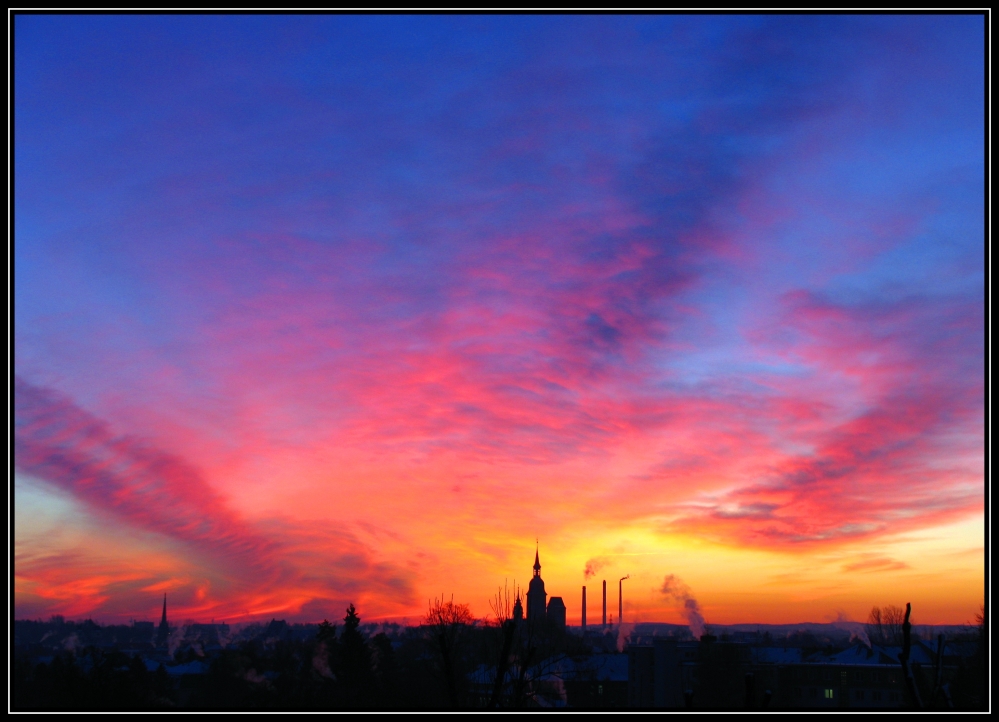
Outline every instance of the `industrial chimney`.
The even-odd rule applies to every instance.
[[[622,584],[623,581],[630,578],[630,574],[618,580],[619,582],[619,611],[618,622],[619,624],[623,623],[623,607]]]
[[[602,586],[603,588],[602,620],[602,626],[606,628],[607,622],[607,599],[606,580],[603,580]]]
[[[584,584],[582,587],[582,613],[581,626],[583,631],[585,631],[587,623],[586,615],[587,611],[586,592],[586,587]]]

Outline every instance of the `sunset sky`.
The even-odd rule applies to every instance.
[[[863,620],[872,605],[912,603],[917,623],[970,622],[984,595],[984,22],[982,16],[302,17],[17,15],[14,22],[15,615],[120,621],[157,618],[164,591],[174,620],[336,619],[352,601],[363,619],[419,620],[432,596],[447,595],[484,618],[498,586],[528,583],[537,539],[547,592],[565,598],[570,625],[579,622],[581,585],[588,584],[590,622],[599,617],[602,578],[616,615],[618,578],[625,576],[625,621],[684,622],[682,601],[661,591],[670,573],[696,598],[708,623]]]

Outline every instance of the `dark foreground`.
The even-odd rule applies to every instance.
[[[855,639],[802,631],[776,639],[767,633],[735,633],[694,639],[682,628],[662,627],[645,636],[636,628],[626,638],[618,629],[568,630],[514,621],[488,626],[464,618],[419,626],[362,625],[352,608],[341,624],[291,625],[277,621],[232,632],[226,625],[193,624],[171,630],[170,640],[157,646],[150,625],[102,626],[92,623],[16,621],[12,688],[14,709],[318,709],[573,708],[816,709],[909,709],[917,707],[897,661],[898,648],[860,643]],[[949,635],[941,649],[938,639],[913,639],[909,655],[915,693],[924,709],[983,709],[985,705],[985,625]]]

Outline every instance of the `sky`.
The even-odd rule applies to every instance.
[[[17,618],[157,619],[164,593],[175,621],[337,620],[353,602],[363,620],[419,621],[432,597],[452,598],[485,619],[499,587],[527,586],[537,547],[548,594],[564,598],[570,624],[579,623],[581,586],[589,585],[589,621],[600,616],[600,581],[608,580],[609,612],[617,613],[616,581],[624,575],[624,620],[685,623],[692,598],[708,624],[863,621],[872,605],[911,603],[918,623],[970,622],[984,599],[985,30],[983,16],[15,16],[14,21],[14,599]]]

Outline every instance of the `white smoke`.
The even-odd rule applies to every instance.
[[[618,625],[617,646],[618,651],[624,651],[626,645],[629,637],[636,627],[636,624],[632,623]]]
[[[68,637],[64,639],[62,645],[65,650],[75,653],[81,646],[78,635],[75,632]]]
[[[667,599],[682,604],[681,610],[695,639],[699,639],[705,632],[705,621],[697,600],[693,597],[691,589],[677,577],[672,574],[665,576],[663,585],[660,591]]]

